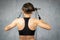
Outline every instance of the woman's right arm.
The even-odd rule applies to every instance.
[[[11,29],[17,25],[17,19],[15,19],[12,23],[8,25],[4,28],[6,32],[7,31]]]
[[[49,30],[51,29],[51,26],[49,24],[42,20],[37,20],[37,25],[42,28]]]

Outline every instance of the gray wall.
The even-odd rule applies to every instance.
[[[19,35],[18,34],[17,27],[14,28],[6,32],[4,31],[4,27],[10,23],[17,17],[18,17],[18,16],[20,12],[20,10],[22,6],[25,2],[31,2],[35,7],[40,8],[42,9],[38,11],[42,19],[44,20],[51,25],[52,29],[50,31],[37,27],[36,34],[35,33],[36,40],[60,40],[60,30],[59,32],[60,26],[60,1],[58,0],[0,0],[0,40],[19,40]]]

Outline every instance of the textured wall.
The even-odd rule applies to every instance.
[[[60,30],[59,32],[60,26],[60,1],[58,0],[0,0],[0,40],[19,40],[19,38],[17,37],[19,37],[17,29],[17,27],[14,28],[6,32],[4,31],[4,27],[10,23],[17,17],[18,17],[20,10],[22,6],[25,2],[31,2],[35,7],[40,8],[42,9],[38,11],[42,19],[44,20],[51,25],[52,29],[49,31],[38,27],[36,31],[35,38],[36,36],[36,40],[60,40]]]

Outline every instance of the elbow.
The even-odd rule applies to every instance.
[[[46,30],[51,30],[51,27],[50,27]]]
[[[5,27],[4,30],[7,31],[10,29],[7,27]]]
[[[51,26],[48,26],[47,30],[51,30]]]
[[[3,29],[6,31],[8,31],[8,29],[6,28]]]

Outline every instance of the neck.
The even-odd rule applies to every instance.
[[[24,17],[29,18],[31,17],[31,14],[24,14]]]

